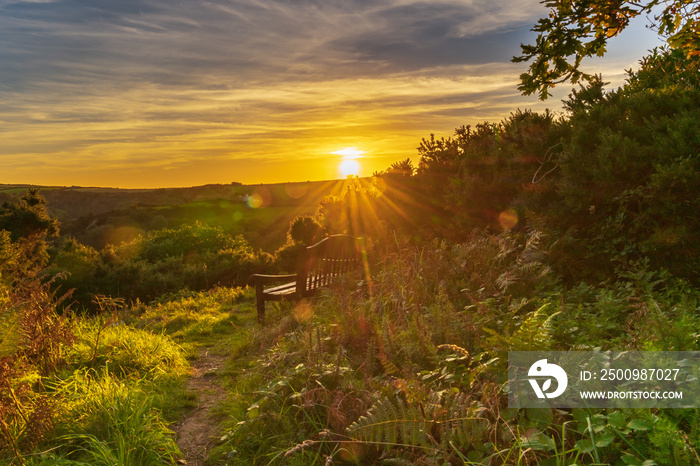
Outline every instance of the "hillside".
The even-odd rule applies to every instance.
[[[320,200],[329,195],[340,195],[344,188],[345,180],[326,181],[287,183],[262,185],[220,184],[184,188],[130,189],[77,187],[66,187],[0,184],[0,202],[16,200],[28,188],[39,188],[42,196],[47,200],[49,214],[61,221],[61,235],[74,237],[82,243],[100,249],[108,243],[117,244],[128,241],[145,232],[166,227],[175,228],[196,223],[223,228],[226,233],[234,235],[241,234],[254,246],[272,252],[283,244],[289,223],[297,216],[314,214]]]

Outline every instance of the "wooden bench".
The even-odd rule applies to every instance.
[[[362,256],[361,239],[348,235],[333,235],[324,239],[302,251],[298,260],[295,274],[277,275],[271,275],[255,274],[250,277],[249,284],[256,287],[256,302],[259,324],[264,323],[265,301],[297,300],[312,295],[321,287],[327,286],[337,277],[344,273],[359,267],[362,263]],[[268,289],[264,286],[283,281],[288,282]]]

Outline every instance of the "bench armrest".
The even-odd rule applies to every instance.
[[[248,284],[252,285],[273,283],[278,281],[291,280],[297,280],[297,274],[276,275],[254,274],[248,278]]]

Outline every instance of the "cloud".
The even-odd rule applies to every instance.
[[[324,76],[335,77],[358,71],[356,67],[362,65],[362,74],[379,74],[398,69],[415,69],[444,64],[465,64],[476,56],[478,62],[484,62],[483,50],[489,46],[489,41],[498,41],[507,19],[513,16],[515,26],[521,29],[530,23],[520,15],[511,15],[506,7],[477,8],[475,2],[419,2],[391,1],[381,3],[358,1],[227,1],[174,3],[168,0],[61,0],[47,3],[15,2],[1,6],[0,33],[4,45],[0,59],[13,65],[0,72],[0,81],[13,83],[41,81],[46,79],[82,82],[100,78],[126,79],[179,86],[195,85],[210,81],[209,85],[226,85],[259,80],[261,75],[270,80]],[[466,39],[473,36],[478,23],[478,34],[493,33],[488,39],[478,40],[470,46]]]
[[[517,2],[502,0],[383,1],[351,0],[219,0],[176,2],[169,0],[66,0],[40,1],[0,0],[0,131],[0,153],[7,176],[64,176],[67,184],[79,184],[70,176],[102,172],[106,180],[110,171],[181,169],[183,177],[195,165],[246,163],[254,158],[281,167],[293,160],[323,165],[322,158],[340,145],[364,145],[369,157],[401,158],[414,155],[420,138],[433,132],[447,134],[461,124],[500,119],[517,106],[544,106],[519,96],[515,88],[522,66],[509,63],[511,56],[518,53],[518,44],[532,38],[528,30],[544,9],[536,0]],[[249,168],[250,181],[274,181],[268,174]],[[280,176],[289,176],[294,170],[279,168]],[[222,170],[209,171],[213,183]],[[173,178],[163,184],[183,184]]]

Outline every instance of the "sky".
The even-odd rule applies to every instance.
[[[536,96],[523,97],[517,90],[518,77],[528,65],[509,62],[520,51],[519,45],[533,40],[532,26],[547,10],[535,0],[380,0],[0,0],[0,183],[148,188],[239,182],[247,184],[332,179],[347,176],[348,167],[363,177],[408,157],[417,162],[419,141],[432,135],[448,137],[461,125],[500,121],[516,109],[558,110],[571,85],[559,86],[551,99],[541,103]],[[625,69],[634,68],[646,51],[661,43],[654,32],[647,30],[642,17],[609,46],[606,58],[591,60],[584,69],[602,74],[612,87],[622,85]]]

